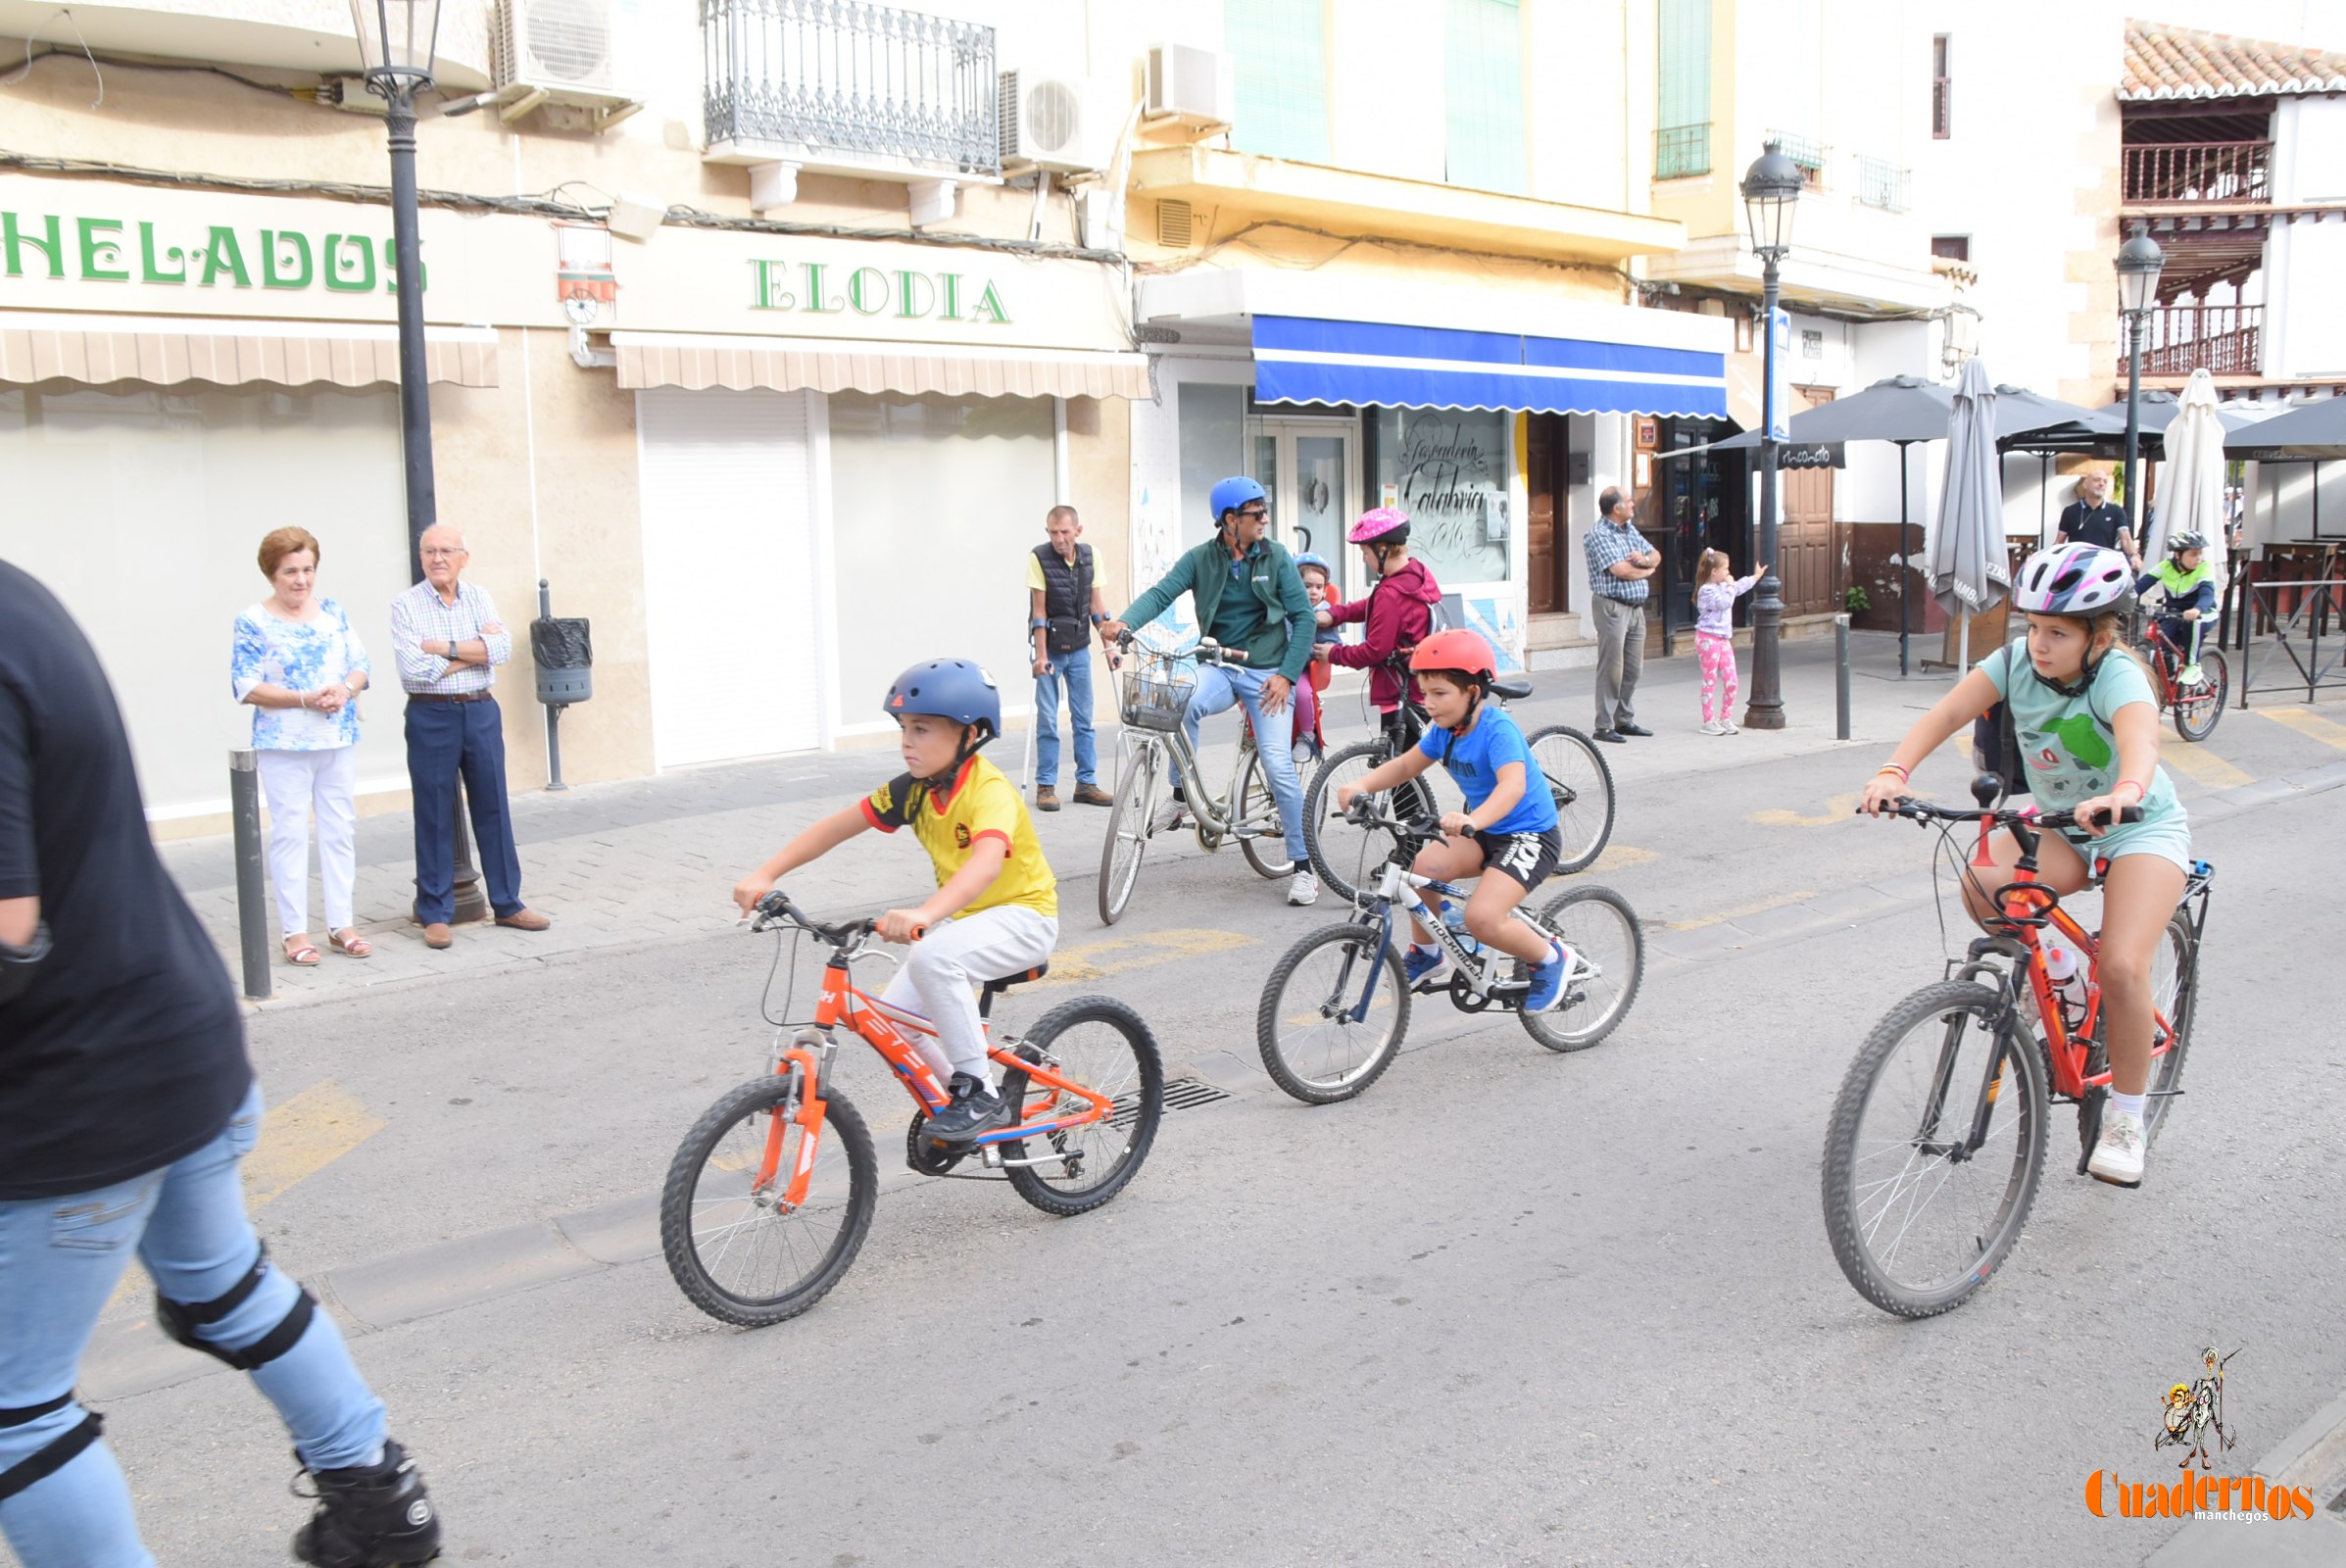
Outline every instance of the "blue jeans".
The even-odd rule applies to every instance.
[[[1089,646],[1080,650],[1051,656],[1049,673],[1036,677],[1037,785],[1044,787],[1056,787],[1060,753],[1057,718],[1063,682],[1073,734],[1077,784],[1097,784],[1097,759],[1093,715],[1093,656]]]
[[[405,728],[415,838],[416,892],[415,911],[420,924],[447,923],[453,916],[453,833],[457,780],[461,771],[473,831],[475,852],[495,916],[504,918],[524,908],[518,890],[520,874],[507,805],[505,755],[500,708],[494,700],[453,704],[410,700],[406,710]]]
[[[1291,691],[1290,701],[1275,714],[1262,710],[1262,690],[1270,672],[1206,663],[1199,668],[1197,685],[1182,720],[1194,750],[1197,745],[1202,718],[1242,705],[1250,720],[1268,784],[1281,818],[1288,854],[1298,870],[1308,866],[1308,853],[1302,830],[1302,789],[1294,755],[1295,701]],[[1180,789],[1182,782],[1177,762],[1173,769],[1173,785]]]
[[[167,1167],[98,1190],[61,1198],[0,1201],[0,1408],[35,1405],[73,1389],[80,1356],[134,1250],[164,1298],[185,1303],[207,1303],[229,1292],[250,1270],[260,1245],[245,1211],[237,1166],[259,1137],[263,1102],[257,1083],[222,1132],[207,1146]],[[102,1441],[0,1504],[0,1531],[25,1568],[153,1568],[137,1533],[125,1478]],[[359,1376],[338,1330],[321,1308],[292,1348],[249,1374],[275,1406],[305,1461],[316,1470],[367,1463],[384,1442],[384,1407]],[[284,1319],[297,1298],[296,1283],[272,1267],[242,1304],[198,1332],[211,1343],[231,1350],[256,1344]],[[84,1410],[73,1402],[25,1424],[0,1428],[0,1472],[26,1460],[80,1424]]]

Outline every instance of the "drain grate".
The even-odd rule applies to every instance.
[[[1168,1081],[1164,1088],[1164,1105],[1167,1110],[1192,1108],[1231,1098],[1228,1093],[1199,1079],[1185,1077]]]

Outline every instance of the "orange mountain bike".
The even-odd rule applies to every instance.
[[[2039,834],[2074,825],[2073,812],[1989,808],[2001,782],[1985,774],[1973,788],[1980,807],[1964,811],[1908,800],[1884,811],[1939,828],[1951,848],[1953,824],[1976,823],[1982,838],[1998,825],[2012,831],[2023,852],[2010,883],[1992,892],[1998,914],[1942,981],[1904,998],[1873,1029],[1845,1076],[1831,1118],[1823,1168],[1823,1208],[1832,1245],[1846,1278],[1871,1302],[1899,1316],[1926,1317],[1954,1308],[1980,1286],[2017,1242],[2036,1195],[2054,1102],[2077,1104],[2080,1175],[2097,1142],[2111,1076],[2104,1044],[2097,944],[2037,877]],[[2145,1135],[2154,1141],[2178,1088],[2195,1010],[2198,960],[2214,869],[2203,859],[2194,863],[2153,963],[2154,1043]],[[2040,936],[2049,926],[2086,959],[2083,1004],[2065,1003],[2046,970]],[[2120,820],[2140,820],[2140,808],[2129,807]]]
[[[751,928],[803,930],[830,949],[813,1023],[778,1037],[769,1071],[722,1096],[690,1129],[671,1163],[660,1201],[662,1249],[671,1274],[692,1302],[722,1321],[755,1328],[783,1321],[811,1307],[845,1275],[871,1225],[878,1178],[872,1139],[860,1114],[831,1080],[840,1028],[863,1039],[888,1063],[915,1103],[905,1142],[911,1169],[942,1178],[975,1155],[975,1179],[1007,1180],[1021,1197],[1050,1214],[1074,1215],[1101,1206],[1130,1183],[1151,1147],[1163,1110],[1163,1072],[1154,1037],[1135,1010],[1105,996],[1077,998],[1050,1010],[1023,1036],[990,1033],[989,1056],[1002,1070],[1002,1096],[1020,1112],[1017,1125],[951,1146],[923,1136],[925,1123],[950,1098],[914,1041],[936,1033],[927,1020],[855,988],[850,967],[871,941],[875,923],[867,919],[835,926],[811,920],[777,891],[758,903]],[[979,1007],[988,1019],[996,996],[1046,974],[1049,963],[984,984]]]

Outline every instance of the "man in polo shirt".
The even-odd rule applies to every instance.
[[[2109,475],[2097,468],[2083,473],[2077,481],[2077,499],[2065,508],[2058,520],[2057,543],[2080,542],[2118,551],[2132,561],[2138,561],[2136,545],[2124,509],[2108,501]]]
[[[1599,517],[1586,534],[1585,549],[1593,592],[1591,602],[1597,644],[1595,740],[1619,744],[1630,736],[1649,737],[1652,732],[1634,722],[1634,691],[1641,672],[1649,580],[1660,565],[1661,556],[1632,523],[1635,507],[1630,492],[1609,486],[1598,496]]]
[[[479,858],[497,924],[529,931],[547,930],[549,919],[521,904],[517,856],[509,817],[501,712],[493,695],[494,667],[511,660],[512,638],[485,590],[460,580],[469,555],[461,532],[448,524],[434,524],[418,542],[424,579],[392,601],[391,629],[399,677],[408,696],[405,728],[414,808],[417,891],[415,911],[429,948],[450,948],[454,899],[453,835],[457,780],[463,776]]]

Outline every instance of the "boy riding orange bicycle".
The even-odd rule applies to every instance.
[[[907,1031],[939,1078],[950,1080],[951,1102],[926,1122],[926,1136],[941,1143],[963,1143],[1013,1124],[1011,1109],[994,1088],[974,985],[1047,962],[1058,934],[1055,882],[1016,786],[977,752],[1001,730],[1001,699],[991,675],[971,661],[935,659],[910,667],[892,684],[883,709],[902,725],[901,750],[906,770],[863,800],[812,824],[733,889],[733,900],[748,916],[782,877],[870,828],[891,833],[908,825],[933,861],[938,891],[913,908],[888,910],[875,924],[883,941],[914,944],[905,963],[878,1001],[933,1031]]]

